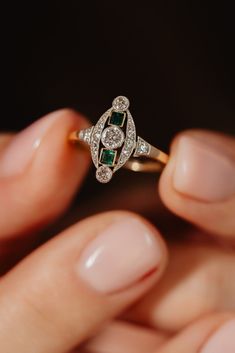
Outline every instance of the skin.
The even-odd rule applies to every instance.
[[[176,353],[198,353],[209,338],[225,323],[234,318],[235,300],[235,258],[234,254],[235,234],[234,214],[235,206],[235,195],[231,195],[223,201],[210,203],[201,201],[179,192],[175,189],[172,180],[179,141],[182,136],[192,136],[201,141],[206,139],[214,149],[215,144],[228,153],[235,164],[235,140],[228,136],[200,130],[186,131],[177,136],[172,143],[169,162],[161,176],[158,187],[161,199],[170,212],[193,224],[182,239],[165,241],[159,230],[139,215],[125,211],[114,211],[97,214],[82,220],[60,232],[47,241],[42,237],[42,230],[61,216],[69,206],[75,193],[81,186],[89,166],[90,157],[86,151],[77,149],[67,143],[67,136],[71,130],[84,128],[89,124],[85,118],[70,110],[62,110],[41,119],[51,121],[50,128],[44,133],[40,145],[22,169],[10,174],[5,172],[4,159],[12,143],[19,138],[19,134],[1,134],[0,139],[0,266],[2,275],[0,282],[0,334],[1,350],[5,353],[16,352],[20,353],[37,352],[51,353],[76,352],[119,353],[123,352]],[[111,295],[102,295],[92,290],[71,270],[86,245],[113,222],[128,217],[136,218],[153,233],[160,245],[161,261],[157,270],[125,289]],[[177,226],[173,233],[177,236]],[[52,155],[47,151],[55,151]]]

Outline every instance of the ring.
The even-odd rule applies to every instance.
[[[130,104],[128,99],[124,96],[117,96],[112,103],[112,107],[103,114],[95,125],[79,131],[74,131],[69,135],[69,140],[74,143],[85,144],[90,147],[91,156],[96,169],[96,177],[99,182],[106,183],[110,181],[114,173],[122,167],[133,171],[148,172],[154,172],[162,170],[168,160],[168,155],[150,144],[140,137],[136,135],[136,130],[133,118],[128,108]]]

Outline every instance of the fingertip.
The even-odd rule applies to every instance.
[[[58,149],[61,150],[61,148],[66,149],[70,147],[68,143],[67,138],[69,131],[73,129],[80,129],[89,125],[88,121],[81,115],[75,112],[74,110],[65,108],[48,114],[35,122],[11,138],[9,142],[1,152],[0,165],[0,179],[12,177],[18,177],[22,174],[28,172],[29,168],[37,159],[39,152],[45,149],[47,150],[47,156],[54,156]],[[58,142],[58,146],[52,146],[54,142]]]
[[[207,315],[201,319],[193,322],[175,335],[160,347],[159,353],[189,353],[187,352],[196,353],[220,353],[224,352],[229,353],[233,353],[235,346],[234,333],[233,335],[235,322],[232,313],[217,313],[215,314]]]
[[[167,263],[167,251],[166,246],[159,231],[145,219],[136,214],[128,212],[119,212],[115,211],[100,215],[101,219],[109,218],[111,222],[101,233],[100,235],[90,242],[81,255],[77,270],[81,278],[90,286],[99,292],[108,294],[122,291],[142,283],[144,289],[148,280],[153,281],[160,277]]]
[[[198,130],[190,130],[179,134],[173,141],[169,161],[161,176],[159,184],[159,192],[163,201],[168,208],[178,215],[201,226],[207,230],[217,233],[232,234],[235,227],[231,210],[234,209],[235,181],[235,141],[230,137],[216,133]],[[223,223],[218,224],[219,219],[224,219]],[[223,217],[226,213],[226,218]]]
[[[80,186],[87,172],[90,162],[89,155],[86,150],[77,148],[77,146],[72,146],[67,139],[71,131],[83,129],[89,125],[88,120],[78,113],[73,110],[65,108],[48,115],[45,119],[50,119],[52,122],[49,128],[41,139],[36,153],[28,172],[28,177],[30,178],[31,186],[43,207],[49,203],[54,205],[52,208],[54,213],[61,212],[66,207],[77,190]]]
[[[21,233],[27,229],[33,229],[35,224],[38,228],[43,225],[60,214],[68,205],[76,191],[80,186],[89,166],[90,159],[88,153],[73,146],[69,143],[68,138],[70,131],[85,128],[90,124],[83,116],[70,109],[62,109],[49,114],[35,122],[24,130],[13,137],[10,142],[1,152],[0,165],[0,181],[1,195],[4,206],[1,210],[2,216],[2,220],[1,224],[3,233],[8,235],[17,232]],[[10,214],[15,214],[14,222],[9,222]]]

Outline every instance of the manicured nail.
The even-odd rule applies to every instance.
[[[200,352],[201,353],[234,353],[235,351],[235,320],[231,320],[225,324],[212,335],[207,342],[203,347]]]
[[[79,276],[92,287],[99,292],[108,293],[119,291],[132,285],[145,276],[158,268],[162,257],[160,244],[152,230],[146,225],[138,219],[129,217],[114,223],[107,228],[92,241],[84,251],[81,256],[78,266]]]
[[[205,143],[189,136],[182,136],[180,139],[177,147],[175,168],[173,176],[173,184],[175,189],[179,192],[202,201],[213,202],[220,201],[230,197],[235,191],[235,163],[218,149],[211,147]]]
[[[37,121],[15,136],[12,141],[6,149],[1,157],[0,162],[0,177],[6,177],[16,175],[23,173],[25,169],[32,159],[35,152],[40,145],[42,139],[46,133],[51,127],[54,123],[60,113],[59,111],[50,114],[47,116]]]

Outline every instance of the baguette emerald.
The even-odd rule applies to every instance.
[[[104,147],[101,151],[100,159],[100,163],[104,165],[111,166],[113,166],[115,162],[117,152],[113,150],[108,149],[104,149]]]
[[[109,119],[109,123],[110,125],[114,125],[122,127],[124,125],[125,115],[127,115],[123,112],[117,112],[113,111]]]

